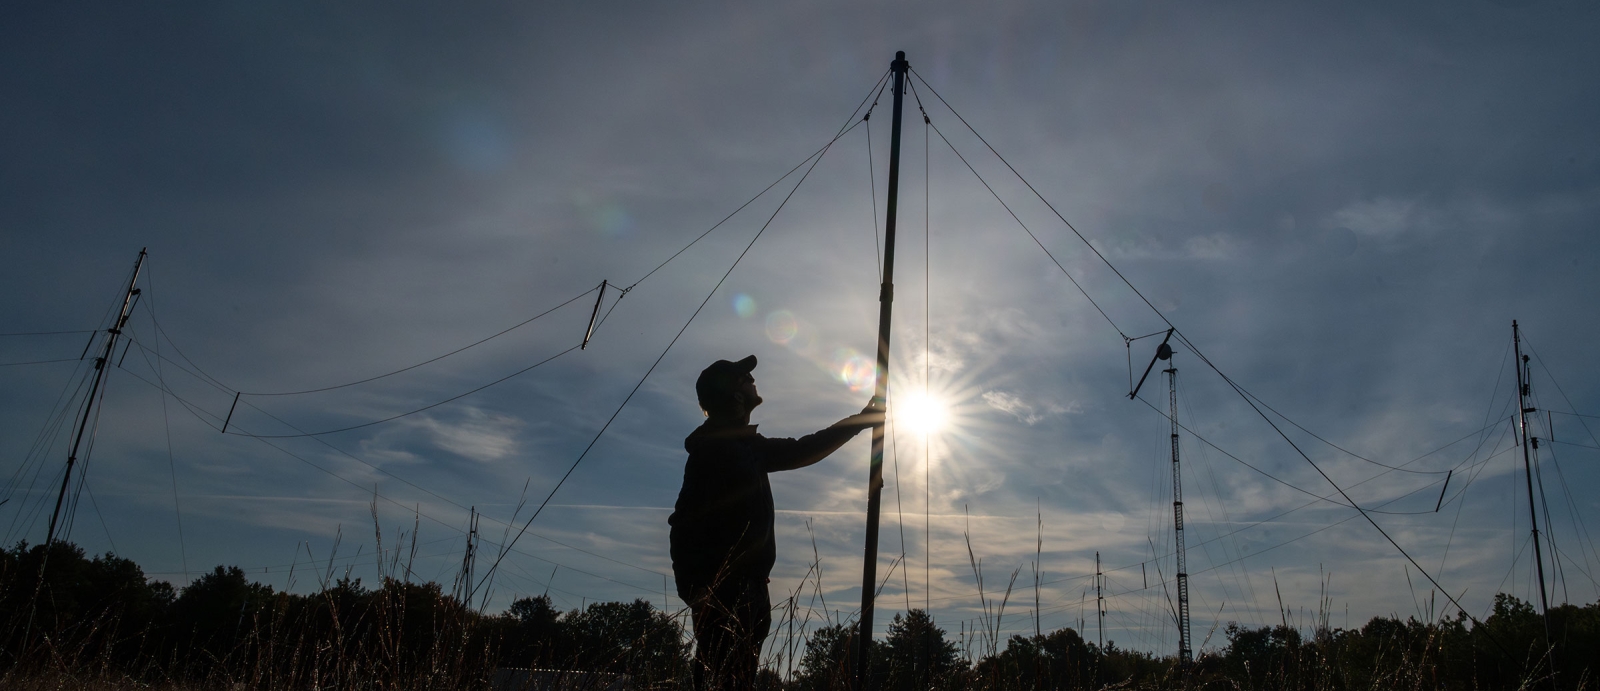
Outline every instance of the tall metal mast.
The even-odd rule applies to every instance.
[[[69,453],[65,471],[48,529],[46,545],[53,543],[65,496],[95,402],[96,396],[102,384],[116,342],[129,318],[133,302],[140,291],[135,287],[148,248],[141,248],[117,318],[108,330],[101,355],[95,359],[95,378],[85,400],[72,447]]]
[[[1188,579],[1184,533],[1184,521],[1180,465],[1179,424],[1177,420],[1176,368],[1175,364],[1162,371],[1167,374],[1169,382],[1169,417],[1171,428],[1170,438],[1171,444],[1174,529],[1178,596],[1177,621],[1179,632],[1179,661],[1181,667],[1187,668],[1193,660]],[[1154,357],[1129,395],[1130,399],[1135,398],[1157,361],[1172,361],[1174,351],[1168,343],[1176,330],[1169,328]]]
[[[1174,527],[1176,559],[1178,602],[1179,660],[1181,666],[1186,667],[1192,663],[1188,577],[1186,566],[1186,555],[1180,465],[1179,426],[1177,420],[1176,369],[1175,362],[1173,367],[1164,370],[1169,380],[1169,415],[1171,423],[1171,445]],[[1164,343],[1158,350],[1158,358],[1171,360],[1171,348]]]
[[[1530,440],[1527,425],[1527,414],[1537,409],[1529,406],[1527,400],[1530,394],[1531,382],[1531,373],[1526,371],[1529,358],[1521,352],[1519,325],[1513,320],[1513,331],[1518,381],[1519,405],[1519,425],[1523,451],[1534,551],[1544,623],[1546,644],[1551,644],[1548,616],[1548,603],[1540,542],[1540,535],[1537,525],[1537,512],[1535,504],[1531,468]],[[1531,440],[1533,445],[1537,445],[1537,438]]]
[[[881,404],[886,401],[889,365],[894,256],[900,157],[902,103],[909,66],[903,51],[898,51],[891,65],[893,97],[892,124],[886,210],[884,266],[880,291],[880,309],[874,402]],[[879,532],[879,521],[885,430],[884,423],[872,428],[865,549],[863,572],[861,615],[859,621],[855,661],[855,688],[866,689],[869,669],[868,655],[872,638]]]

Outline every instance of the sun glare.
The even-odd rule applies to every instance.
[[[920,435],[937,433],[945,426],[949,417],[949,407],[943,400],[925,393],[917,393],[898,403],[894,412],[896,424],[901,425],[906,429]]]

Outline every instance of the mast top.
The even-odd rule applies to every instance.
[[[891,64],[891,70],[900,73],[907,72],[909,65],[905,58],[905,51],[897,51],[896,54],[895,59]]]

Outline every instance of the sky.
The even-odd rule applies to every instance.
[[[858,410],[871,396],[893,94],[875,88],[898,49],[916,72],[904,106],[889,389],[894,422],[885,464],[877,631],[905,607],[924,607],[977,654],[1009,635],[1070,626],[1130,649],[1175,652],[1171,434],[1164,363],[1131,401],[1129,390],[1172,325],[1195,648],[1222,647],[1226,623],[1358,626],[1372,616],[1431,617],[1456,612],[1429,577],[1480,618],[1498,591],[1537,600],[1511,352],[1515,319],[1529,354],[1540,524],[1552,603],[1600,600],[1600,500],[1600,383],[1594,371],[1600,184],[1600,11],[1587,2],[1456,3],[680,3],[348,3],[10,4],[0,11],[0,298],[0,516],[7,543],[43,541],[93,361],[79,353],[102,339],[143,247],[140,296],[114,355],[75,478],[69,537],[91,553],[115,552],[178,586],[223,563],[273,586],[307,593],[331,573],[375,581],[381,572],[451,584],[462,562],[470,511],[480,512],[479,577],[561,481],[479,596],[490,611],[545,592],[561,607],[640,597],[676,612],[665,524],[681,482],[684,437],[702,421],[691,384],[709,362],[757,354],[761,433],[800,437]],[[772,598],[795,601],[802,630],[851,618],[860,601],[869,448],[864,434],[818,465],[773,476],[779,548]],[[1107,598],[1103,632],[1094,613],[1096,555]],[[944,420],[930,428],[912,414],[924,399]],[[589,345],[582,344],[604,280],[608,285]]]

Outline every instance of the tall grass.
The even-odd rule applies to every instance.
[[[502,614],[478,612],[455,589],[415,579],[416,526],[391,536],[374,524],[378,581],[371,587],[331,567],[297,567],[290,579],[315,579],[315,593],[295,594],[252,582],[237,568],[217,567],[179,592],[164,583],[147,581],[135,563],[108,555],[90,558],[69,543],[0,550],[0,688],[31,690],[79,688],[204,690],[349,689],[488,689],[497,668],[520,667],[625,675],[632,688],[687,689],[690,648],[684,612],[663,613],[646,602],[604,602],[561,613],[545,597],[521,598]],[[1285,607],[1276,625],[1256,628],[1229,623],[1215,647],[1208,632],[1195,665],[1181,670],[1171,657],[1092,644],[1070,629],[1004,637],[1001,623],[1018,571],[1004,590],[992,594],[984,581],[982,561],[968,540],[968,553],[981,614],[977,626],[948,633],[919,609],[893,616],[886,636],[869,646],[870,689],[1185,689],[1292,690],[1592,688],[1593,651],[1600,650],[1600,604],[1553,607],[1550,622],[1559,646],[1545,646],[1543,621],[1530,605],[1511,596],[1497,596],[1493,613],[1478,626],[1460,616],[1437,617],[1420,599],[1416,617],[1379,617],[1351,630],[1332,627],[1326,575],[1314,617],[1291,619]],[[817,552],[801,582],[777,602],[761,687],[812,690],[847,688],[853,669],[855,613],[828,609],[822,561]],[[594,674],[569,678],[569,688],[608,683],[619,677]],[[337,539],[326,563],[338,556]]]
[[[219,566],[177,593],[166,583],[148,582],[135,563],[108,555],[88,558],[72,544],[20,545],[0,552],[0,689],[273,689],[487,689],[498,667],[538,667],[630,675],[635,687],[670,686],[687,675],[688,647],[679,624],[643,601],[595,603],[582,610],[558,613],[545,597],[519,600],[506,614],[485,615],[434,583],[415,579],[416,527],[388,539],[375,521],[377,584],[373,589],[332,569],[338,541],[323,571],[313,571],[319,589],[305,596],[250,582],[239,568]],[[291,581],[307,571],[291,572]]]

